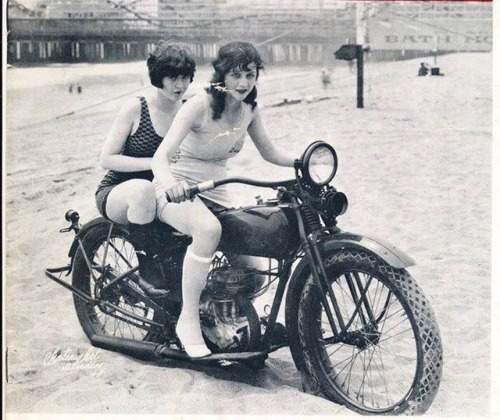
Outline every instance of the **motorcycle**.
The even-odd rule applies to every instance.
[[[288,345],[295,365],[302,377],[304,391],[319,395],[359,413],[384,415],[424,413],[431,405],[438,391],[442,373],[442,345],[438,325],[430,303],[415,280],[406,269],[415,263],[406,253],[383,241],[344,231],[337,226],[337,218],[346,212],[348,205],[347,196],[330,185],[337,171],[338,159],[334,148],[326,142],[316,141],[309,146],[295,164],[293,179],[273,182],[236,177],[206,182],[192,187],[191,196],[223,184],[238,183],[275,189],[277,197],[247,207],[220,211],[217,216],[222,226],[222,237],[200,300],[200,321],[204,338],[212,354],[202,359],[192,359],[184,352],[174,329],[182,306],[181,285],[182,263],[190,238],[157,221],[147,225],[147,243],[137,244],[127,226],[114,223],[100,216],[81,226],[77,211],[68,211],[65,218],[72,224],[61,231],[76,233],[69,251],[70,262],[64,267],[46,269],[46,276],[72,291],[78,320],[92,345],[147,360],[166,358],[202,363],[229,361],[243,363],[253,369],[263,368],[270,353]],[[270,310],[260,317],[253,303],[256,298],[269,290],[273,282],[276,290]],[[247,255],[266,258],[270,265],[264,270],[235,264],[234,255]],[[276,321],[283,301],[285,305],[285,325]],[[71,284],[61,277],[71,275]],[[151,293],[158,290],[166,292],[162,294]]]

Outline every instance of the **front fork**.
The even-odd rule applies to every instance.
[[[359,314],[365,326],[374,321],[374,316],[367,298],[367,293],[372,277],[368,281],[365,287],[362,286],[358,277],[353,280],[349,274],[348,282],[348,286],[353,299],[356,303],[356,307],[351,317],[346,324],[330,282],[328,278],[318,244],[320,243],[321,230],[315,230],[311,233],[307,234],[305,225],[300,208],[301,206],[296,199],[293,199],[292,206],[295,212],[298,223],[299,233],[304,251],[310,262],[310,266],[313,279],[320,292],[321,298],[326,315],[335,337],[342,337],[346,335],[349,328],[352,324],[356,315]],[[368,320],[363,316],[362,304],[368,316]],[[358,296],[356,288],[361,291]]]

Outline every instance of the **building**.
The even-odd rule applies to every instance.
[[[159,39],[188,43],[200,62],[213,58],[220,44],[235,39],[247,40],[259,46],[268,63],[330,63],[334,52],[344,43],[355,43],[360,15],[367,29],[366,40],[372,48],[374,58],[384,59],[416,56],[438,51],[491,51],[492,25],[492,3],[404,1],[378,2],[343,2],[335,0],[89,0],[39,0],[32,13],[21,12],[20,7],[9,7],[8,62],[57,61],[63,62],[143,59]],[[361,15],[357,13],[362,5],[365,9]]]
[[[132,13],[127,13],[126,9],[117,6],[106,0],[39,0],[34,8],[36,15],[45,19],[114,19],[133,18]]]
[[[369,43],[377,50],[385,52],[398,51],[403,55],[414,54],[465,51],[492,51],[492,3],[448,2],[421,2],[382,2],[374,4],[367,12]]]

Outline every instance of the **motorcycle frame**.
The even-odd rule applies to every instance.
[[[231,182],[239,182],[257,186],[272,187],[281,191],[280,197],[287,196],[289,200],[280,202],[280,206],[292,208],[296,218],[300,242],[296,250],[287,258],[278,259],[278,270],[274,274],[270,269],[267,274],[272,274],[279,279],[264,334],[261,341],[261,351],[271,352],[285,345],[270,346],[270,342],[288,283],[292,277],[292,264],[303,255],[308,261],[313,280],[320,292],[323,305],[333,333],[337,337],[345,332],[350,323],[345,324],[335,295],[330,284],[321,255],[320,244],[327,238],[337,238],[339,247],[349,246],[364,249],[384,259],[395,267],[412,265],[413,261],[405,254],[394,248],[379,242],[359,236],[363,241],[357,242],[341,233],[337,235],[332,235],[331,228],[323,227],[307,233],[310,226],[306,226],[302,213],[304,203],[300,202],[294,194],[287,194],[287,189],[282,185],[289,185],[296,180],[269,183],[265,182],[258,182],[242,178],[228,178],[215,184],[220,185]],[[71,291],[79,298],[88,303],[103,303],[121,313],[151,325],[161,326],[152,320],[133,314],[106,301],[95,299],[57,277],[53,273],[71,272],[72,262],[68,265],[58,269],[47,269],[45,273],[50,278]],[[85,251],[82,239],[86,229],[81,227],[78,223],[73,222],[70,227],[60,231],[68,231],[73,230],[77,234],[69,254],[72,260],[78,247],[80,247],[88,267],[93,276],[91,264]],[[168,314],[166,310],[146,295],[134,289],[133,293],[138,293],[145,303],[162,312]],[[358,311],[363,304],[371,321],[371,312],[366,297],[366,287],[356,299],[358,303]],[[115,279],[106,287],[123,281],[131,274],[139,270],[139,264]],[[100,217],[101,221],[109,223],[110,227],[108,232],[107,245],[110,238],[114,224],[106,219]],[[100,221],[95,220],[90,222],[89,229]],[[335,317],[338,322],[339,330],[335,322]],[[380,252],[379,248],[383,248],[385,252]],[[327,301],[329,295],[331,304]],[[172,247],[179,247],[178,243]]]
[[[278,266],[277,271],[263,271],[262,274],[272,275],[278,278],[278,284],[274,294],[270,312],[268,316],[266,329],[262,337],[260,348],[261,351],[272,352],[284,346],[283,344],[279,345],[270,345],[271,339],[279,312],[285,293],[287,285],[291,277],[292,264],[303,254],[303,243],[309,243],[305,235],[301,235],[301,244],[297,250],[289,258],[283,259],[278,259]],[[71,273],[72,267],[72,261],[69,264],[60,268],[49,268],[45,270],[46,276],[69,290],[78,298],[89,304],[104,304],[110,308],[122,314],[144,323],[161,327],[162,325],[147,318],[139,316],[101,299],[96,299],[78,289],[71,284],[54,275],[63,273],[67,276]],[[86,252],[82,238],[83,234],[79,235],[81,231],[80,227],[73,226],[69,228],[60,230],[66,232],[74,230],[77,235],[74,242],[78,245],[72,245],[70,255],[72,260],[76,249],[80,248],[88,268],[95,281],[97,280],[94,274],[91,262]],[[114,279],[108,284],[104,288],[110,287],[127,279],[129,275],[139,270],[139,265],[131,267],[124,273]],[[154,309],[159,311],[166,312],[164,308],[146,295],[134,290],[134,293],[138,293],[143,301]],[[298,217],[299,231],[305,231],[300,213],[300,205],[291,205]],[[108,246],[113,246],[110,240],[113,229],[115,226],[112,222],[108,221],[109,227],[106,243],[105,253],[106,255]],[[93,227],[96,224],[91,222]],[[106,268],[102,266],[102,271]],[[311,251],[307,254],[311,255]]]
[[[82,238],[80,226],[71,225],[70,228],[62,229],[61,232],[68,232],[73,230],[77,235],[71,248],[73,252],[70,252],[71,261],[68,265],[58,268],[49,268],[45,270],[45,275],[54,281],[70,291],[78,298],[89,304],[103,304],[120,313],[147,324],[163,327],[161,324],[147,318],[139,316],[101,299],[96,299],[65,281],[55,275],[64,273],[67,277],[72,271],[72,261],[77,249],[80,248],[88,269],[95,281],[97,280],[94,274],[92,264],[86,252]],[[270,346],[265,344],[270,342],[269,338],[276,322],[281,303],[283,298],[290,275],[292,263],[296,261],[297,257],[295,254],[292,258],[286,260],[282,259],[278,260],[278,268],[276,272],[268,271],[263,271],[262,274],[273,275],[278,278],[278,286],[273,301],[268,319],[268,323],[261,342],[264,349]],[[139,271],[139,265],[130,267],[126,272],[115,278],[102,289],[108,288],[127,279],[129,275]],[[146,304],[161,312],[166,313],[164,308],[146,295],[134,290]],[[105,221],[110,224],[106,241],[105,256],[107,253],[108,246],[113,246],[110,240],[113,229],[116,225],[109,221]],[[276,350],[283,346],[274,346],[271,351]],[[178,243],[172,247],[178,247]],[[95,223],[90,222],[92,227]],[[168,249],[164,251],[168,254]],[[102,266],[102,271],[106,268]]]

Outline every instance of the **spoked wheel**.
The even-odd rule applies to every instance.
[[[138,275],[137,271],[128,275],[124,281],[114,284],[110,287],[105,287],[117,278],[138,265],[137,257],[133,246],[129,241],[127,231],[113,224],[98,224],[83,239],[83,245],[78,248],[74,258],[72,284],[95,299],[95,303],[87,303],[78,297],[74,295],[74,303],[79,321],[85,333],[89,338],[95,334],[101,334],[138,340],[155,341],[160,336],[162,328],[151,323],[162,324],[161,315],[148,304],[143,292],[137,284]]]
[[[442,348],[438,325],[429,303],[415,281],[407,271],[395,269],[375,257],[359,251],[342,251],[325,259],[325,266],[338,307],[336,313],[331,298],[327,299],[335,320],[333,328],[329,323],[319,291],[311,276],[305,283],[299,305],[299,336],[306,370],[315,385],[331,400],[363,414],[423,414],[430,406],[438,390],[442,371]]]

